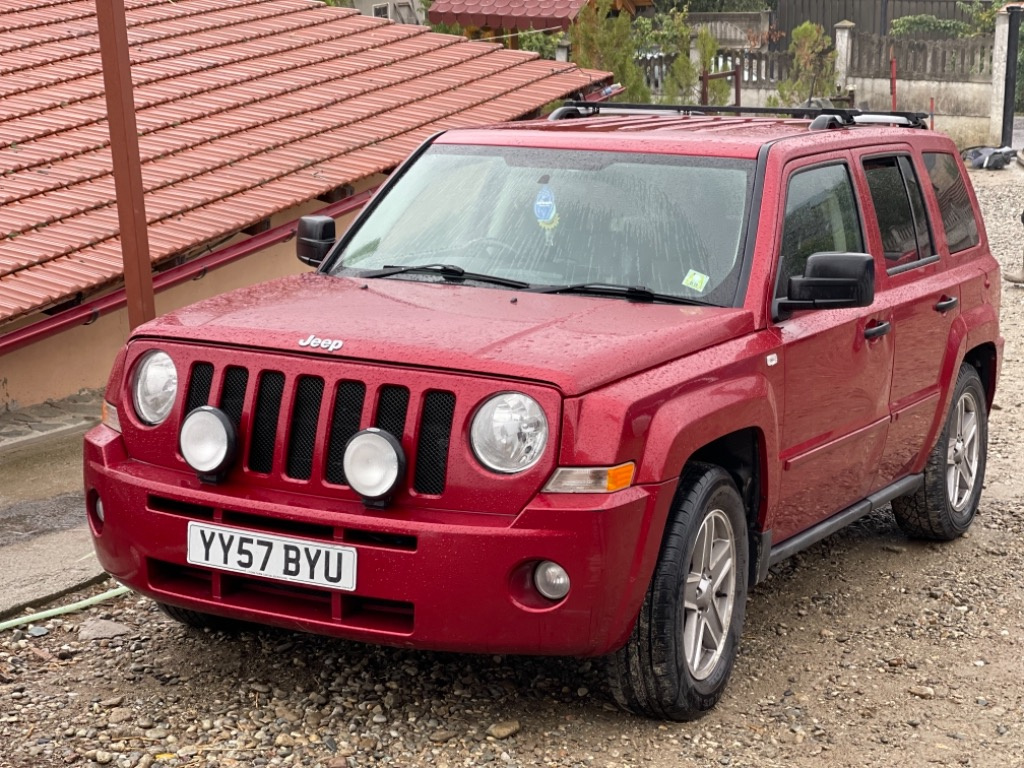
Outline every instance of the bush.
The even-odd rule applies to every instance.
[[[969,36],[971,32],[971,26],[965,22],[949,19],[940,19],[932,15],[920,14],[893,19],[890,24],[890,34],[895,37],[912,38],[956,38]]]

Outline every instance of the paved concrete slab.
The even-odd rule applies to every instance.
[[[62,595],[105,577],[96,559],[88,527],[84,525],[76,528],[40,535],[26,541],[0,548],[0,571],[3,575],[3,587],[0,591],[0,618],[14,615],[25,608],[45,604]]]

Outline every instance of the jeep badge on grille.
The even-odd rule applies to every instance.
[[[343,341],[317,337],[315,334],[310,334],[308,338],[298,341],[299,346],[324,349],[330,352],[336,351],[342,347]]]

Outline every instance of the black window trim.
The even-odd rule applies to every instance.
[[[963,172],[967,170],[962,160],[956,152],[936,148],[932,149],[921,149],[921,157],[929,181],[930,195],[935,198],[936,207],[939,211],[939,219],[942,223],[943,238],[949,258],[957,258],[973,249],[980,247],[982,240],[979,213],[972,204],[971,213],[975,223],[977,242],[956,251],[952,250],[946,226],[945,218],[941,204],[938,199],[938,195],[931,178],[927,163],[923,160],[925,155],[945,155],[952,159],[957,169],[959,179],[970,197],[969,176]]]
[[[785,233],[786,208],[791,180],[794,176],[804,172],[832,166],[841,165],[845,167],[846,172],[856,209],[861,238],[861,243],[866,249],[867,241],[863,208],[852,168],[853,157],[848,153],[844,151],[843,156],[833,160],[825,160],[800,166],[790,172],[784,170],[784,187],[785,193],[781,200],[782,230],[777,243],[775,255],[779,257],[771,293],[771,313],[773,322],[777,323],[789,318],[789,313],[781,313],[778,308],[778,304],[781,299],[776,296],[783,266],[781,255],[782,240]],[[794,159],[793,164],[797,164],[803,158]],[[877,265],[877,259],[871,254],[873,259]]]
[[[937,248],[931,218],[929,214],[924,189],[921,183],[919,170],[914,162],[914,152],[906,149],[893,151],[860,155],[861,169],[867,179],[867,170],[864,166],[865,162],[874,159],[895,158],[904,157],[908,159],[917,179],[928,229],[928,238],[934,253],[919,258],[911,262],[886,268],[886,274],[891,276],[900,274],[922,266],[934,263],[940,260],[940,255]],[[915,242],[920,243],[920,239],[917,229],[917,225],[913,218],[913,207],[905,175],[897,161],[897,168],[900,172],[901,178],[908,203],[910,207],[915,234]],[[875,215],[876,226],[878,226],[878,216],[876,210]],[[872,194],[871,199],[874,208],[874,198]],[[879,236],[881,232],[879,227]]]

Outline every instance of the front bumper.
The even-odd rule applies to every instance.
[[[414,648],[468,652],[590,656],[605,654],[621,646],[629,636],[653,570],[675,482],[634,487],[609,495],[537,495],[517,516],[413,509],[366,510],[361,504],[341,500],[199,485],[191,475],[130,460],[119,434],[101,425],[90,431],[85,440],[85,478],[88,508],[93,511],[97,497],[103,500],[104,523],[89,515],[100,565],[118,581],[158,601],[216,615],[375,643]],[[354,546],[358,553],[358,584],[354,593],[303,586],[187,565],[186,529],[190,520]],[[571,590],[563,601],[553,604],[536,594],[529,582],[533,563],[547,559],[560,563],[571,577]]]

